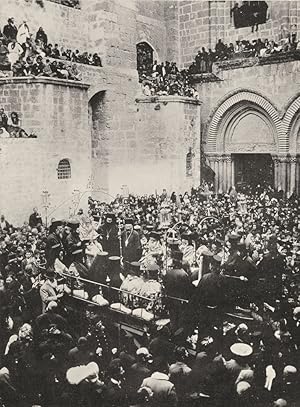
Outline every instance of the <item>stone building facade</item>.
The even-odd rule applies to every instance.
[[[77,64],[83,76],[83,82],[76,82],[37,78],[0,79],[0,103],[8,113],[18,111],[23,128],[37,134],[37,139],[0,139],[0,160],[2,179],[0,190],[0,209],[11,221],[19,223],[24,221],[34,206],[38,206],[44,217],[46,205],[42,197],[44,190],[50,194],[48,217],[67,217],[79,207],[85,206],[88,194],[105,201],[125,190],[139,194],[160,192],[164,188],[183,192],[201,182],[201,150],[216,174],[215,192],[227,191],[236,181],[237,165],[242,154],[264,154],[270,156],[274,167],[274,186],[289,193],[299,190],[299,115],[300,97],[296,86],[299,70],[299,61],[294,61],[272,64],[243,66],[228,70],[216,66],[213,71],[220,81],[197,84],[200,100],[180,97],[146,97],[142,94],[136,67],[136,44],[146,41],[153,49],[154,58],[160,61],[176,61],[181,68],[187,67],[200,47],[213,47],[219,38],[228,43],[243,38],[282,38],[293,24],[297,24],[300,12],[300,1],[269,1],[268,21],[252,34],[250,28],[235,29],[230,18],[231,1],[81,0],[81,8],[77,9],[46,0],[40,5],[34,0],[6,0],[0,7],[0,28],[4,25],[8,17],[14,16],[17,24],[26,20],[33,33],[42,25],[51,43],[80,51],[97,52],[102,57],[103,68]],[[59,163],[69,161],[71,174],[69,178],[58,178]],[[191,165],[187,170],[187,156]]]

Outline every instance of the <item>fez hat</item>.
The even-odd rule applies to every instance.
[[[181,235],[181,239],[188,240],[186,241],[190,242],[192,241],[194,236],[193,235],[192,233],[184,233]]]
[[[149,234],[149,238],[152,238],[158,241],[160,238],[160,234],[157,232],[153,231]]]
[[[116,218],[115,214],[110,212],[108,213],[107,213],[105,218],[107,219],[110,218],[113,220],[117,219]]]
[[[228,237],[229,241],[232,243],[237,243],[241,238],[241,236],[240,235],[235,233],[231,233]]]
[[[134,224],[134,220],[131,218],[125,218],[125,224],[129,224],[133,225]]]
[[[242,357],[246,357],[251,355],[253,351],[252,347],[250,345],[243,343],[234,343],[230,348],[230,350],[234,355]]]
[[[140,270],[141,263],[136,261],[128,263],[130,264],[130,272],[135,274],[139,274]]]
[[[45,277],[48,278],[54,278],[55,276],[55,272],[53,268],[49,268],[46,270]]]
[[[179,251],[173,251],[171,255],[171,256],[174,260],[181,261],[182,261],[183,257],[183,253]]]

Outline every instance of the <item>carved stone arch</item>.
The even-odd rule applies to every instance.
[[[244,152],[262,152],[277,153],[278,149],[277,134],[277,130],[275,124],[261,107],[251,102],[245,101],[235,104],[235,105],[225,113],[219,127],[217,140],[216,151],[225,153]],[[252,130],[252,134],[244,134],[244,127],[246,126],[247,131]],[[242,135],[237,135],[240,133],[242,128]]]
[[[289,148],[290,153],[297,153],[297,139],[300,129],[300,96],[297,96],[290,104],[286,110],[285,114],[283,118],[283,127],[287,137]]]
[[[243,109],[243,106],[252,105],[268,118],[276,130],[277,146],[279,152],[286,152],[288,148],[286,137],[286,134],[283,130],[280,118],[277,110],[271,102],[261,95],[251,90],[239,90],[229,96],[219,104],[211,117],[208,128],[206,147],[207,152],[212,153],[217,152],[220,145],[219,137],[224,137],[226,130],[223,129],[222,133],[220,135],[220,130],[226,121],[235,115],[240,114],[239,109]]]

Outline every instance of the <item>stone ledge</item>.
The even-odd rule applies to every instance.
[[[0,85],[9,84],[47,84],[64,86],[69,87],[75,87],[84,89],[88,89],[90,86],[89,84],[78,81],[61,79],[57,78],[41,77],[25,76],[27,77],[14,77],[0,78]]]
[[[170,103],[181,103],[188,104],[201,105],[202,103],[201,101],[196,99],[182,96],[175,96],[169,95],[171,96],[148,96],[136,98],[136,103],[161,103],[165,104]]]

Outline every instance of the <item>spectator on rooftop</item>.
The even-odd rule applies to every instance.
[[[43,27],[40,27],[36,34],[35,40],[36,42],[41,44],[43,48],[47,47],[48,42],[48,38],[47,35],[44,30]]]
[[[3,34],[6,38],[8,41],[15,40],[16,40],[18,31],[17,27],[15,26],[14,19],[13,17],[12,17],[8,19],[8,24],[4,26],[3,30]]]

